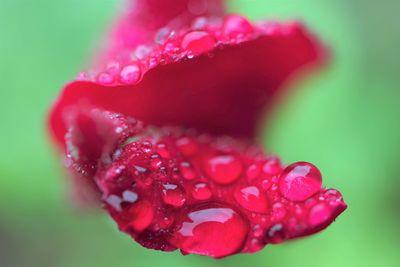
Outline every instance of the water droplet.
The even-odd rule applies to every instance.
[[[326,224],[324,223],[328,223],[332,216],[332,213],[330,209],[327,205],[323,203],[320,203],[311,208],[308,221],[312,228],[313,227],[317,227]]]
[[[239,251],[242,247],[247,236],[248,230],[247,221],[231,208],[215,204],[210,204],[205,207],[203,206],[193,209],[180,219],[177,225],[180,225],[176,233],[172,237],[170,242],[177,247],[181,248],[184,252],[210,256],[217,258],[224,257]]]
[[[232,15],[227,17],[224,23],[223,30],[224,34],[229,37],[232,38],[238,37],[240,35],[245,35],[253,32],[254,30],[252,24],[245,18],[241,16],[237,15]]]
[[[148,171],[147,168],[137,165],[134,165],[134,167],[138,173],[146,173]]]
[[[148,141],[143,141],[141,146],[143,150],[143,152],[148,154],[148,153],[152,152],[152,143]]]
[[[107,73],[108,73],[113,76],[115,77],[116,76],[120,73],[120,63],[113,61],[109,63],[108,62],[106,69],[107,69]]]
[[[192,180],[192,179],[196,178],[196,174],[194,170],[190,164],[189,162],[182,162],[180,165],[180,171],[183,177],[188,180]]]
[[[79,81],[84,81],[89,80],[89,74],[86,72],[81,72],[77,75],[76,79]]]
[[[123,68],[120,74],[120,81],[126,84],[133,84],[139,81],[139,80],[141,76],[141,71],[138,65],[134,64],[130,65],[128,65]]]
[[[166,144],[162,143],[158,143],[160,144],[157,144],[157,152],[161,157],[166,159],[170,159],[171,156],[169,150],[167,148]]]
[[[186,198],[183,189],[179,186],[175,184],[167,183],[163,184],[162,195],[163,200],[165,203],[175,207],[181,207],[185,204]]]
[[[164,51],[168,53],[175,52],[175,51],[177,48],[175,44],[176,43],[170,42],[169,42],[165,44],[164,47]]]
[[[253,234],[255,237],[259,237],[262,236],[263,232],[263,230],[259,224],[255,224],[257,225],[254,225],[253,230]]]
[[[122,199],[119,196],[115,195],[109,195],[105,200],[105,202],[115,209],[115,210],[119,212],[122,211],[121,206]]]
[[[280,178],[279,186],[281,194],[287,199],[293,201],[303,201],[315,194],[321,189],[322,181],[321,175],[318,169],[313,165],[309,163],[303,162],[299,162],[291,165],[286,168],[281,175]]]
[[[143,45],[139,45],[136,49],[134,53],[134,55],[137,59],[142,60],[146,58],[149,54],[151,51],[150,47]]]
[[[206,200],[212,197],[212,193],[210,189],[206,183],[198,183],[194,185],[191,191],[192,196],[197,200]]]
[[[223,184],[229,184],[233,182],[239,178],[243,170],[243,166],[240,160],[235,157],[236,156],[230,155],[220,155],[218,156],[214,156],[210,157],[206,160],[204,170],[211,179],[218,183]]]
[[[285,208],[283,204],[278,202],[279,203],[274,203],[272,207],[271,220],[276,222],[279,221],[283,220],[287,213]]]
[[[159,170],[162,165],[162,161],[157,154],[153,154],[157,156],[158,157],[152,157],[151,161],[150,159],[150,164],[153,170]]]
[[[165,28],[162,28],[156,33],[155,38],[155,42],[159,44],[164,44],[168,37],[170,36],[171,32],[169,28],[163,27]]]
[[[190,156],[196,153],[198,148],[197,144],[195,142],[192,138],[188,137],[182,137],[184,138],[180,138],[177,142],[177,146],[181,153],[186,156]]]
[[[122,195],[123,197],[123,201],[133,203],[137,201],[138,197],[137,193],[133,192],[129,190],[125,190]]]
[[[146,201],[141,201],[136,203],[129,207],[124,215],[128,221],[122,228],[123,232],[124,231],[131,227],[135,230],[139,232],[140,232],[146,229],[152,222],[154,215],[154,211],[152,207],[150,202]]]
[[[161,229],[165,229],[172,225],[173,221],[174,223],[174,218],[171,216],[167,216],[163,218],[162,221],[159,222],[159,225]]]
[[[192,24],[192,28],[196,30],[200,30],[204,28],[207,24],[208,23],[208,19],[205,17],[199,17],[195,19]]]
[[[260,191],[256,186],[248,186],[235,191],[235,192],[234,196],[236,201],[243,207],[248,210],[260,213],[266,213],[268,210],[268,200],[266,196],[262,193]]]
[[[103,85],[108,85],[114,82],[114,80],[113,76],[106,72],[104,72],[100,73],[97,77],[97,82]]]
[[[281,173],[282,169],[280,160],[276,157],[271,157],[263,166],[263,172],[268,175],[273,176],[278,174]]]
[[[155,58],[153,57],[149,59],[148,62],[148,66],[150,69],[156,67],[158,63],[158,60]]]
[[[211,36],[208,32],[202,31],[194,31],[185,35],[185,36],[182,41],[182,48],[191,53],[194,55],[199,55],[208,52],[213,49],[216,43],[216,42],[215,38]]]
[[[268,179],[264,179],[261,183],[261,186],[265,191],[269,189],[270,187],[271,189],[271,183]]]
[[[246,172],[246,176],[248,177],[249,181],[251,181],[258,177],[259,176],[261,171],[259,167],[255,164],[251,164],[248,168]]]
[[[275,224],[271,226],[271,227],[268,231],[266,239],[267,243],[277,244],[282,243],[285,239],[285,237],[284,228],[282,224]]]

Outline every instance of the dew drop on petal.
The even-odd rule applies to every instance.
[[[259,176],[261,172],[260,168],[255,164],[252,164],[247,168],[246,175],[250,182],[251,181]]]
[[[160,169],[162,165],[162,160],[157,156],[159,155],[154,154],[158,157],[155,157],[150,160],[150,164],[153,170],[158,170]]]
[[[132,64],[133,65],[129,65],[125,66],[121,71],[120,76],[121,83],[122,82],[126,84],[133,84],[139,81],[139,80],[141,76],[141,71],[138,65]]]
[[[183,177],[188,180],[192,180],[192,179],[196,178],[196,174],[193,168],[190,164],[191,163],[186,162],[182,162],[180,165],[180,171]]]
[[[122,195],[123,199],[123,201],[133,203],[137,201],[138,197],[137,193],[133,192],[129,190],[125,190]]]
[[[266,161],[263,166],[263,172],[266,174],[271,176],[279,174],[282,170],[281,163],[279,159],[275,157],[272,157]]]
[[[107,85],[113,83],[114,81],[114,80],[113,76],[108,73],[104,72],[100,73],[97,77],[97,82],[103,85]]]
[[[248,186],[235,191],[234,196],[236,201],[244,208],[250,211],[261,213],[266,213],[268,210],[268,200],[265,194],[259,190],[256,186]]]
[[[245,18],[241,16],[237,15],[232,15],[227,17],[224,23],[223,27],[223,31],[225,35],[231,38],[234,38],[240,35],[243,35],[251,33],[254,31],[253,27],[249,21]]]
[[[261,181],[261,186],[265,191],[271,188],[271,182],[267,179],[265,179]]]
[[[121,208],[121,204],[122,200],[119,196],[115,195],[109,195],[105,200],[106,203],[110,205],[110,206],[114,208],[114,210],[118,211],[119,213],[122,209]]]
[[[155,35],[155,42],[159,44],[163,44],[171,34],[171,30],[165,27],[163,28],[161,28]]]
[[[329,207],[324,203],[320,203],[316,205],[310,210],[308,222],[309,222],[310,226],[315,227],[317,227],[324,224],[325,223],[331,218],[332,214],[332,213]]]
[[[171,156],[169,151],[168,150],[167,146],[163,143],[159,143],[156,148],[157,152],[162,158],[169,159]]]
[[[216,43],[216,42],[215,38],[211,36],[208,32],[202,31],[192,31],[184,36],[184,37],[181,44],[182,48],[194,55],[198,55],[204,53],[205,53],[213,49]]]
[[[218,155],[216,156],[212,156],[206,159],[204,166],[204,170],[208,176],[216,182],[222,184],[229,184],[233,182],[239,178],[243,170],[243,166],[241,161],[233,155]]]
[[[194,187],[191,190],[192,197],[196,199],[197,200],[206,200],[212,197],[212,193],[210,189],[206,183],[198,183],[192,186]]]
[[[180,138],[177,142],[177,146],[180,152],[185,156],[190,156],[196,153],[198,149],[198,147],[197,145],[192,138],[188,137],[182,137],[184,138]]]
[[[316,193],[321,189],[322,182],[322,178],[319,170],[313,165],[309,163],[303,162],[299,162],[291,165],[286,168],[280,176],[279,187],[281,194],[287,199],[293,201],[303,201],[310,197]]]
[[[177,232],[172,236],[171,243],[182,250],[184,252],[210,256],[218,258],[230,255],[235,253],[241,249],[249,231],[247,221],[230,207],[211,203],[206,206],[201,206],[191,210],[179,219],[178,228]]]
[[[202,29],[203,28],[207,25],[208,21],[209,20],[205,17],[199,17],[195,19],[192,24],[192,28],[198,30]]]
[[[283,220],[287,213],[287,212],[284,205],[281,203],[277,202],[272,205],[271,220],[271,221],[275,221],[275,222]]]
[[[150,53],[151,52],[151,48],[147,46],[143,45],[139,45],[136,49],[134,53],[134,56],[138,59],[142,60],[146,58]]]
[[[261,226],[259,224],[255,224],[257,225],[254,225],[253,230],[253,234],[255,237],[259,237],[263,234],[263,230]]]
[[[271,226],[267,232],[266,238],[266,242],[268,243],[277,244],[282,243],[285,239],[285,237],[284,228],[282,224],[275,224]]]
[[[162,185],[162,198],[164,202],[165,203],[175,207],[182,207],[186,200],[186,198],[183,190],[179,185],[168,183]]]

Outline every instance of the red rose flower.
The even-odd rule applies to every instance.
[[[277,157],[265,154],[255,141],[257,127],[267,111],[275,104],[275,96],[289,76],[301,69],[316,66],[324,61],[324,51],[315,38],[298,23],[283,24],[275,22],[252,23],[242,16],[224,14],[223,0],[138,0],[129,2],[125,12],[112,31],[106,46],[90,72],[81,73],[79,79],[67,85],[53,106],[49,119],[49,127],[56,143],[66,156],[66,165],[72,172],[79,191],[89,197],[103,202],[105,208],[116,222],[120,230],[127,233],[145,247],[167,251],[179,249],[184,253],[193,253],[218,258],[238,253],[251,253],[262,249],[265,245],[312,234],[326,228],[347,207],[338,191],[323,188],[321,174],[315,166],[301,161],[285,168]]]

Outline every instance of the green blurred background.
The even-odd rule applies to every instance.
[[[333,52],[333,60],[330,67],[298,85],[295,93],[290,95],[273,118],[264,140],[269,150],[280,155],[286,163],[301,160],[313,162],[323,170],[325,185],[341,189],[350,208],[327,230],[315,236],[277,246],[269,246],[259,253],[252,255],[238,255],[219,261],[199,256],[182,256],[178,253],[162,253],[141,248],[127,236],[119,233],[109,218],[101,214],[89,214],[75,210],[67,200],[66,185],[59,162],[46,136],[45,117],[50,104],[64,83],[72,78],[84,64],[108,22],[113,19],[119,0],[0,0],[0,161],[0,266],[58,267],[161,266],[277,266],[281,267],[348,266],[400,266],[400,181],[399,153],[400,145],[400,56],[400,0],[231,0],[230,10],[246,14],[255,19],[266,18],[289,19],[297,18],[303,21],[327,43]]]

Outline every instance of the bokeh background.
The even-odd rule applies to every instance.
[[[329,45],[334,55],[330,67],[295,86],[299,89],[289,96],[272,119],[264,139],[269,151],[279,154],[286,163],[301,160],[314,162],[323,172],[325,185],[341,189],[350,208],[326,231],[309,238],[276,246],[269,246],[259,253],[252,255],[238,255],[219,261],[199,256],[181,256],[179,252],[167,254],[141,248],[126,235],[120,234],[107,216],[76,211],[66,200],[66,185],[59,162],[46,135],[45,116],[50,104],[64,83],[72,78],[85,63],[105,27],[113,19],[119,0],[0,0],[0,266],[56,267],[193,266],[275,266],[284,267],[375,266],[400,267],[400,102],[400,0],[230,0],[230,10],[248,15],[254,19],[266,18],[277,19],[301,19]]]

